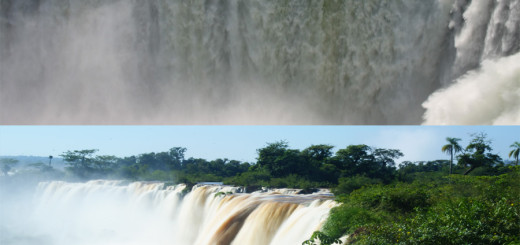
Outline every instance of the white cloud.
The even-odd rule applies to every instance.
[[[397,127],[393,128],[384,129],[369,140],[374,143],[371,146],[394,149],[399,149],[405,156],[401,158],[396,162],[408,161],[431,160],[441,159],[444,158],[440,149],[444,137],[437,132],[434,128],[424,127],[402,127],[404,128]]]

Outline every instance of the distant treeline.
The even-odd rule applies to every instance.
[[[200,158],[185,158],[186,147],[174,147],[165,152],[147,153],[123,158],[107,155],[96,155],[97,149],[78,150],[68,151],[60,155],[66,164],[66,174],[83,179],[108,178],[120,178],[132,180],[151,180],[170,181],[176,183],[192,183],[213,181],[242,186],[295,187],[300,188],[323,187],[331,187],[337,185],[339,178],[360,175],[379,180],[386,183],[391,181],[395,178],[397,171],[395,160],[404,155],[399,150],[375,148],[364,145],[351,145],[334,153],[332,145],[313,145],[303,150],[291,149],[285,141],[269,143],[264,147],[257,150],[258,155],[256,163],[242,162],[236,160],[222,159],[208,160]],[[49,167],[45,166],[44,171],[50,171]]]
[[[395,161],[404,155],[400,150],[378,148],[365,145],[350,145],[333,153],[334,146],[325,144],[312,145],[302,150],[290,148],[286,141],[267,143],[265,147],[257,149],[257,161],[252,163],[226,159],[207,160],[200,158],[185,158],[186,147],[174,147],[165,152],[147,153],[122,158],[108,155],[96,155],[97,149],[75,150],[64,152],[61,156],[66,165],[65,172],[58,171],[52,167],[50,155],[48,164],[34,163],[33,167],[47,173],[54,173],[54,177],[87,179],[110,178],[137,180],[154,180],[178,183],[192,183],[212,181],[251,187],[255,186],[308,188],[327,187],[354,189],[367,183],[379,183],[386,184],[396,181],[412,181],[417,178],[423,178],[426,173],[434,173],[439,176],[446,175],[451,171],[455,174],[496,175],[509,171],[502,159],[491,151],[491,143],[484,133],[473,135],[473,139],[466,148],[460,146],[457,138],[447,138],[448,144],[433,150],[446,152],[457,164],[451,164],[450,160],[403,162],[398,169]],[[5,174],[14,165],[12,159],[4,159],[3,169]]]

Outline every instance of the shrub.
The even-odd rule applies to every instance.
[[[329,217],[323,228],[323,234],[333,238],[338,238],[343,235],[350,234],[348,242],[355,244],[520,244],[520,185],[518,181],[520,177],[520,167],[509,167],[509,172],[498,176],[465,176],[453,175],[439,179],[430,179],[423,178],[412,183],[400,183],[386,186],[378,185],[365,186],[348,194],[341,194],[336,198],[343,204],[331,210]]]
[[[315,245],[319,244],[322,245],[341,244],[341,240],[337,239],[339,238],[334,238],[329,236],[324,233],[319,231],[315,231],[312,235],[310,239],[303,242],[302,245]],[[320,241],[319,242],[319,243],[316,242]]]
[[[360,244],[382,244],[393,243],[416,244],[507,244],[516,242],[520,242],[519,234],[520,228],[520,216],[519,201],[514,202],[505,198],[497,202],[487,202],[479,200],[469,199],[462,199],[457,202],[450,202],[442,203],[425,212],[419,212],[415,215],[401,222],[394,222],[385,224],[371,231],[370,234],[364,234],[360,240]]]
[[[340,178],[338,186],[332,190],[335,195],[345,194],[349,194],[353,191],[361,188],[367,186],[379,184],[382,184],[382,180],[378,179],[369,178],[365,176],[356,175],[358,176],[344,178]]]
[[[350,207],[346,205],[342,205],[331,209],[329,217],[323,227],[324,233],[329,236],[335,238],[339,238],[344,234],[348,234],[354,232],[357,228],[371,225],[376,224],[380,222],[384,219],[385,215],[381,213],[374,212],[368,209],[356,207]]]
[[[361,189],[354,191],[348,196],[344,195],[340,196],[339,200],[351,206],[357,206],[375,210],[382,210],[392,212],[405,213],[413,211],[416,208],[422,208],[430,206],[429,195],[425,186],[414,185],[410,184],[399,184],[395,186],[383,186],[379,185],[361,188]]]

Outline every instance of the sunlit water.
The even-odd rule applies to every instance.
[[[318,230],[328,216],[328,211],[335,205],[330,195],[322,194],[307,195],[283,194],[278,191],[248,194],[237,193],[242,188],[226,186],[197,186],[188,194],[183,196],[184,185],[166,186],[162,183],[109,181],[100,180],[83,183],[70,183],[58,181],[39,183],[35,191],[21,196],[17,193],[1,193],[3,197],[0,227],[0,244],[12,245],[33,244],[44,244],[63,245],[76,244],[117,245],[206,244],[299,244],[310,237],[313,231]]]

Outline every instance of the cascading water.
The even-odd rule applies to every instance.
[[[0,7],[0,123],[104,123],[231,124],[419,124],[423,119],[430,124],[466,124],[519,123],[520,85],[518,58],[504,70],[500,64],[520,50],[520,0],[316,0],[190,1],[168,0],[1,0]],[[462,90],[468,86],[484,92],[491,85],[497,93],[482,93],[494,113],[462,109],[473,104],[473,95]]]
[[[39,183],[33,202],[22,212],[2,215],[2,221],[0,225],[0,243],[12,245],[31,244],[51,244],[55,245],[68,244],[108,244],[112,245],[125,244],[146,245],[165,244],[187,245],[198,244],[300,244],[311,236],[314,231],[320,228],[327,217],[329,210],[336,204],[328,197],[320,194],[308,195],[285,195],[274,192],[246,194],[236,192],[241,188],[224,186],[195,186],[192,191],[183,197],[185,185],[167,186],[163,183],[109,181],[100,180],[83,183],[70,183],[58,181]]]

